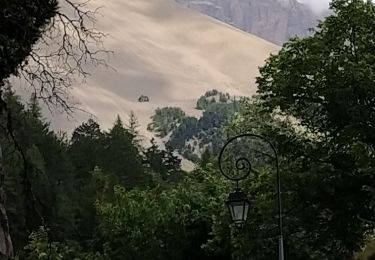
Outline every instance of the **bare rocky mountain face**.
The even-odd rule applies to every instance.
[[[309,35],[309,28],[313,28],[317,23],[318,17],[308,6],[301,3],[296,0],[174,0],[177,2],[192,9],[198,10],[200,12],[213,17],[219,20],[232,25],[240,29],[272,42],[280,45],[285,42],[290,38],[296,36],[305,36]]]

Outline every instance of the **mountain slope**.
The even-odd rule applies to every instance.
[[[196,114],[195,105],[196,98],[208,90],[213,88],[236,95],[252,95],[255,91],[255,77],[258,72],[257,66],[262,65],[271,52],[275,52],[280,48],[273,44],[179,5],[172,0],[102,0],[92,2],[97,6],[103,6],[99,19],[98,28],[111,35],[105,42],[107,48],[116,52],[109,63],[117,70],[93,69],[85,86],[78,87],[73,90],[73,94],[80,103],[82,108],[96,116],[101,125],[106,128],[110,126],[118,113],[125,121],[132,109],[140,121],[142,134],[149,135],[146,128],[151,116],[157,107],[172,106],[180,107],[189,114]],[[83,114],[76,114],[74,121],[67,121],[64,116],[53,116],[53,127],[59,129],[70,130],[88,116]],[[150,102],[140,103],[137,99],[142,95],[149,96]]]
[[[277,44],[282,44],[291,37],[297,36],[305,36],[309,34],[308,29],[314,27],[317,23],[318,18],[310,8],[296,0],[220,0],[175,0],[180,4],[196,10],[225,22]]]

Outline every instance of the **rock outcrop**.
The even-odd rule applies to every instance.
[[[280,45],[285,42],[290,38],[296,36],[305,36],[309,35],[309,28],[314,27],[317,23],[317,17],[313,11],[307,6],[295,0],[175,0],[179,3],[188,7],[199,11],[238,28],[272,42]]]

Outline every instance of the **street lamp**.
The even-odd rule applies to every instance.
[[[236,183],[236,187],[234,191],[230,193],[226,204],[229,210],[232,222],[238,227],[242,227],[247,220],[250,207],[250,202],[245,194],[239,186],[239,182],[247,178],[252,173],[257,174],[254,165],[265,162],[265,159],[271,159],[275,161],[276,174],[277,180],[278,217],[279,238],[278,242],[279,250],[279,260],[284,260],[283,236],[282,217],[281,190],[281,184],[279,170],[278,154],[275,148],[271,142],[263,136],[252,134],[241,134],[230,139],[226,142],[221,151],[219,157],[219,169],[223,176]],[[268,154],[263,150],[264,144],[272,150],[273,156]],[[247,138],[253,141],[248,148],[248,144],[242,140]],[[235,155],[238,150],[242,151],[243,155]],[[263,147],[256,147],[257,145],[261,143]],[[249,154],[250,149],[254,151],[253,154]],[[235,150],[231,149],[231,146],[234,146]]]
[[[229,210],[232,221],[237,227],[242,227],[245,223],[247,219],[250,203],[246,195],[242,190],[238,189],[234,190],[236,191],[230,193],[228,199],[226,203]]]

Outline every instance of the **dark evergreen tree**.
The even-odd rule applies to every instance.
[[[129,116],[129,119],[127,128],[132,138],[132,142],[135,147],[139,150],[142,150],[142,144],[141,146],[142,138],[140,135],[138,127],[140,126],[138,120],[134,112],[132,110]]]
[[[103,152],[102,145],[104,134],[101,132],[99,124],[92,119],[89,119],[87,122],[82,124],[74,130],[69,148],[69,155],[74,166],[75,170],[75,184],[77,189],[80,190],[88,181],[91,177],[90,172],[94,170],[95,166],[99,166],[99,158]]]
[[[38,229],[40,225],[48,225],[52,231],[55,239],[62,239],[71,237],[74,231],[71,199],[72,195],[72,170],[67,153],[67,146],[49,129],[49,125],[40,119],[40,109],[35,99],[32,98],[27,108],[21,104],[12,91],[5,92],[4,98],[13,112],[11,123],[13,127],[15,141],[5,137],[0,140],[1,144],[4,148],[5,160],[5,168],[8,173],[5,180],[5,191],[9,194],[7,206],[9,213],[10,228],[16,249],[22,248],[27,239],[29,233]]]
[[[76,238],[77,240],[86,242],[92,240],[95,231],[95,227],[97,224],[95,216],[95,190],[93,186],[93,178],[92,173],[96,166],[100,165],[100,157],[103,152],[103,140],[104,134],[101,132],[99,124],[90,118],[87,122],[82,124],[74,130],[70,143],[69,150],[69,156],[74,168],[74,177],[73,184],[75,191],[75,207],[74,214],[75,226],[77,231]]]
[[[163,165],[163,154],[156,142],[154,138],[150,139],[151,146],[145,150],[144,155],[145,159],[144,160],[144,165],[149,168],[152,172],[156,173],[161,176],[166,170],[165,165]]]
[[[143,170],[141,154],[138,149],[133,144],[134,137],[124,126],[120,117],[118,116],[112,128],[105,134],[104,141],[104,150],[100,157],[100,165],[105,172],[110,173],[123,185],[128,188],[143,186],[148,184],[150,180],[150,176]]]
[[[181,164],[181,160],[176,154],[175,156],[174,150],[172,147],[167,145],[166,150],[162,152],[163,154],[163,159],[162,163],[165,167],[167,171],[163,174],[163,178],[167,180],[174,181],[175,181],[179,180],[182,176]]]
[[[159,176],[161,180],[167,182],[176,181],[180,179],[182,174],[181,165],[181,159],[176,156],[173,150],[170,146],[166,146],[166,150],[160,150],[154,138],[152,138],[150,142],[151,142],[151,146],[144,151],[144,164],[149,168],[151,172],[155,173]]]

